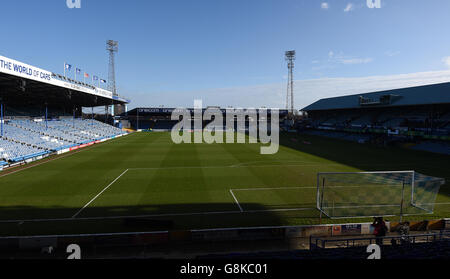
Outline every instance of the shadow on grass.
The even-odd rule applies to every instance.
[[[318,221],[318,213],[316,209],[287,212],[289,211],[277,211],[273,208],[258,204],[241,204],[242,208],[252,208],[249,212],[241,212],[235,203],[199,203],[193,204],[154,205],[136,206],[92,207],[87,208],[75,218],[71,218],[80,208],[63,208],[5,207],[1,208],[0,236],[23,235],[70,234],[131,232],[148,231],[195,229],[241,227],[272,226],[286,225],[284,213],[288,213],[289,218],[309,219],[313,223]]]
[[[361,144],[354,142],[324,137],[303,134],[283,133],[280,137],[280,145],[295,150],[359,169],[365,171],[394,171],[413,170],[426,175],[444,178],[447,184],[442,185],[439,193],[450,197],[450,156],[447,155],[415,150],[392,146],[385,147],[372,144]]]

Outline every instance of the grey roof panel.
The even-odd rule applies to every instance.
[[[304,111],[324,110],[341,109],[350,109],[363,108],[366,106],[361,106],[359,102],[361,96],[365,98],[377,99],[382,96],[389,95],[394,95],[399,97],[397,98],[389,104],[383,105],[377,105],[374,107],[387,107],[406,106],[417,105],[440,104],[450,104],[450,83],[440,83],[442,84],[437,84],[421,86],[390,90],[368,93],[321,99],[302,109]]]

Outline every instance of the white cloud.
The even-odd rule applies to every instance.
[[[394,51],[388,50],[390,51],[386,51],[385,54],[387,56],[392,57],[396,56],[400,54],[400,51]]]
[[[344,12],[349,12],[354,10],[354,5],[352,3],[348,3],[344,10]]]
[[[341,63],[346,65],[357,64],[366,64],[371,62],[374,60],[371,58],[349,58],[347,59],[343,58],[339,60],[340,62]]]
[[[334,63],[347,65],[358,64],[366,64],[371,62],[375,59],[369,57],[365,58],[360,58],[356,57],[346,56],[341,53],[336,54],[332,51],[329,51],[328,55],[328,59],[329,58],[327,63]]]
[[[131,109],[137,106],[142,106],[157,107],[160,105],[167,107],[192,107],[194,99],[202,99],[205,106],[261,107],[261,106],[284,108],[285,104],[286,84],[280,81],[280,83],[259,85],[242,87],[235,87],[196,91],[159,92],[155,92],[150,95],[146,93],[136,94],[126,94],[133,101],[128,107]],[[322,98],[356,94],[370,92],[423,85],[446,82],[450,82],[450,70],[446,71],[426,72],[384,76],[375,76],[352,78],[325,78],[306,80],[296,80],[294,87],[295,93],[294,100],[294,104],[296,108],[300,109]]]
[[[445,56],[442,60],[446,66],[450,68],[450,56],[446,57]]]
[[[329,4],[326,2],[322,2],[321,4],[321,8],[324,9],[329,9]]]

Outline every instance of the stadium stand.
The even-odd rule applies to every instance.
[[[47,121],[40,119],[22,119],[15,119],[5,120],[3,127],[3,135],[0,139],[0,149],[1,159],[5,161],[15,162],[42,155],[105,138],[126,134],[120,129],[104,123],[94,120],[72,119],[62,119]]]
[[[14,66],[0,68],[0,122],[1,126],[0,141],[0,170],[18,164],[27,163],[55,153],[64,152],[86,144],[90,144],[125,134],[122,130],[113,126],[93,119],[83,119],[83,108],[105,107],[105,113],[102,119],[111,124],[116,123],[112,115],[108,115],[107,107],[114,106],[119,111],[129,100],[102,88],[71,79],[0,55],[2,63]],[[14,69],[27,69],[31,72],[42,73],[39,75],[27,75],[28,71],[19,71]]]
[[[28,156],[38,156],[46,153],[46,152],[34,147],[12,141],[7,140],[3,139],[0,139],[0,155],[2,160],[5,160],[0,162],[1,165],[6,165],[8,161],[17,161],[24,160]]]
[[[343,132],[338,132],[322,130],[311,130],[306,132],[309,134],[326,137],[334,138],[351,141],[362,143],[368,142],[372,138],[370,135],[362,134],[347,133]]]
[[[351,247],[349,248],[334,248],[311,251],[307,250],[286,251],[272,252],[246,253],[241,253],[222,255],[210,255],[198,257],[200,259],[232,259],[236,260],[253,259],[253,260],[260,259],[296,260],[333,259],[352,259],[359,260],[366,259],[368,255],[366,251],[366,247]],[[401,246],[384,246],[382,252],[382,259],[446,259],[448,254],[450,251],[450,241],[441,241],[443,242],[423,243]]]
[[[366,249],[368,244],[355,245],[355,241],[361,238],[348,238],[340,241],[344,245],[327,248],[320,248],[316,247],[309,250],[273,251],[267,252],[245,253],[213,254],[197,257],[200,259],[232,259],[236,260],[251,259],[271,259],[288,260],[311,259],[357,259],[361,260],[367,258],[369,254]],[[381,259],[446,259],[450,251],[450,236],[448,231],[444,231],[437,233],[429,233],[427,238],[421,242],[415,241],[414,235],[410,235],[410,242],[401,244],[397,241],[393,243],[393,239],[398,240],[399,236],[389,237],[385,237],[381,252]],[[427,236],[422,234],[422,238]]]
[[[441,153],[443,154],[450,155],[450,143],[435,141],[437,142],[431,141],[426,141],[417,144],[411,147],[412,149],[426,151],[437,153]]]
[[[152,129],[157,130],[170,130],[177,122],[178,121],[162,120],[157,120],[156,122],[155,120],[153,127],[151,127]]]
[[[385,143],[395,142],[412,143],[411,147],[420,150],[449,154],[450,142],[450,95],[444,93],[450,91],[450,83],[437,84],[392,90],[322,99],[302,109],[307,114],[307,118],[302,123],[298,123],[299,127],[307,133],[317,135],[330,137],[359,142],[370,142],[379,141]]]
[[[121,115],[120,118],[121,120],[129,122],[131,127],[137,130],[169,131],[180,121],[171,120],[171,115],[175,108],[136,108]],[[288,110],[280,110],[279,113],[280,126],[284,122],[288,114]],[[225,118],[226,109],[220,109],[223,114],[224,123],[224,127],[226,127]],[[206,127],[211,121],[202,121],[202,128]],[[190,108],[186,110],[189,110],[193,116],[193,110],[194,109]],[[248,130],[248,118],[245,125]],[[270,108],[267,113],[270,119]],[[192,121],[191,127],[194,127],[194,123]],[[237,128],[236,123],[235,123],[235,129]],[[207,109],[203,109],[204,112]]]

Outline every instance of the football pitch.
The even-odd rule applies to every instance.
[[[45,162],[37,162],[23,168],[0,173],[0,230],[3,235],[89,233],[98,232],[147,231],[152,229],[144,226],[136,227],[125,225],[124,219],[138,217],[173,222],[175,230],[188,229],[319,224],[319,212],[316,208],[317,172],[342,172],[404,170],[414,170],[423,174],[445,178],[447,182],[441,187],[433,214],[418,216],[408,216],[408,220],[418,220],[450,217],[450,190],[448,186],[450,178],[450,156],[393,147],[384,147],[295,134],[281,134],[279,152],[273,155],[260,155],[260,144],[173,144],[169,133],[156,133],[135,133],[87,148],[79,152],[56,156]],[[333,219],[323,218],[322,223],[343,223],[369,219]]]

